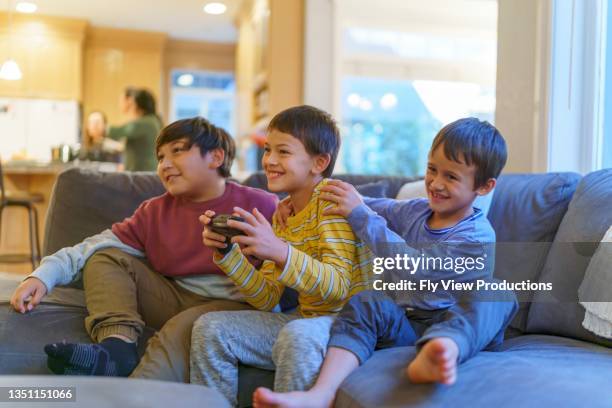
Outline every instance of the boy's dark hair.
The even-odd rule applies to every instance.
[[[284,110],[273,117],[267,128],[268,132],[275,130],[291,135],[300,140],[305,147],[309,155],[330,154],[330,162],[327,168],[321,173],[325,177],[330,177],[333,171],[341,143],[339,131],[335,121],[329,113],[314,107],[306,105],[301,105]]]
[[[478,188],[484,185],[488,179],[498,177],[507,161],[507,148],[504,138],[496,128],[487,121],[481,121],[476,118],[464,118],[450,123],[440,130],[434,139],[430,150],[430,154],[443,143],[445,156],[450,160],[461,163],[463,159],[468,166],[474,164],[476,168],[474,188]]]
[[[208,152],[215,149],[223,149],[225,156],[222,164],[217,170],[220,176],[227,178],[231,175],[231,168],[236,152],[235,143],[232,137],[223,129],[212,124],[207,120],[201,117],[194,117],[173,122],[161,130],[156,140],[156,151],[159,151],[160,147],[168,143],[184,138],[188,139],[189,147],[196,145],[199,147],[202,157]]]

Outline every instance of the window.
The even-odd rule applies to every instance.
[[[170,103],[170,121],[197,116],[202,116],[215,125],[223,128],[233,136],[235,129],[235,81],[232,73],[194,72],[195,71],[174,70],[171,74],[172,85]]]
[[[612,11],[610,2],[608,2],[606,21],[607,20],[606,44],[605,51],[606,56],[605,69],[604,107],[604,114],[603,139],[601,149],[601,158],[602,168],[612,168]]]
[[[455,8],[442,9],[419,4],[418,9],[412,9],[408,2],[394,13],[384,13],[369,20],[352,14],[351,2],[340,2],[340,87],[338,108],[343,139],[342,149],[339,158],[339,170],[351,173],[414,176],[424,175],[429,148],[435,135],[445,124],[466,116],[474,116],[492,123],[494,119],[497,36],[497,2],[491,2],[478,10],[478,17],[461,9],[469,3],[458,1]],[[401,18],[402,25],[387,24],[389,19],[396,20]]]
[[[583,174],[612,165],[612,123],[609,118],[612,111],[612,59],[610,39],[610,14],[606,12],[608,0],[594,0],[592,1],[553,2],[548,18],[552,24],[552,48],[550,73],[544,79],[550,86],[549,94],[550,104],[549,112],[546,112],[548,127],[547,134],[542,134],[546,142],[547,164],[545,171],[575,171]]]
[[[476,84],[444,81],[411,80],[391,80],[378,78],[346,77],[343,81],[342,104],[343,157],[345,170],[350,173],[404,175],[410,176],[423,175],[426,167],[427,154],[434,136],[443,125],[461,117],[475,116],[485,120],[493,121],[494,96],[492,87],[482,87]]]

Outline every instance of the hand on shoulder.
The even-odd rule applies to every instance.
[[[327,209],[322,213],[325,215],[340,215],[347,218],[353,210],[355,208],[363,203],[363,198],[355,188],[353,185],[336,179],[330,179],[327,184],[321,187],[321,198],[336,204],[335,206]]]

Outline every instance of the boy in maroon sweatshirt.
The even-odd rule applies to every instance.
[[[217,213],[231,213],[234,206],[258,210],[270,220],[278,202],[273,194],[227,181],[236,150],[233,140],[224,130],[213,125],[203,118],[178,120],[161,130],[156,142],[158,162],[157,172],[167,192],[142,203],[130,217],[72,247],[65,248],[43,259],[40,266],[19,285],[10,302],[18,312],[24,313],[33,309],[57,285],[64,285],[76,280],[82,275],[89,315],[85,321],[86,330],[95,344],[75,344],[57,343],[45,345],[49,367],[55,374],[125,376],[189,382],[189,346],[193,322],[202,314],[210,311],[249,309],[236,287],[212,261],[212,249],[202,246],[202,230],[198,218],[205,210],[212,209]],[[146,352],[139,364],[136,345],[145,325],[159,330],[149,342]]]

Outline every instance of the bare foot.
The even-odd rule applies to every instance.
[[[328,397],[324,394],[312,390],[305,392],[295,391],[297,392],[280,393],[274,392],[268,388],[258,387],[253,395],[253,408],[331,408],[335,396]]]
[[[458,348],[456,343],[451,338],[441,337],[428,341],[421,349],[414,360],[410,363],[406,370],[410,380],[415,383],[428,383],[437,382],[448,385],[452,384],[456,381],[457,371]]]

